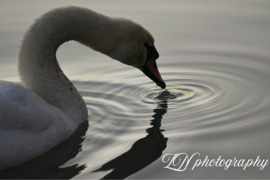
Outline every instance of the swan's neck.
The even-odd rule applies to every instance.
[[[86,106],[82,98],[79,94],[76,89],[64,74],[58,64],[56,57],[56,51],[61,44],[70,40],[75,40],[87,45],[98,51],[105,53],[114,47],[110,43],[115,41],[112,35],[107,33],[114,27],[113,20],[109,18],[87,10],[70,7],[69,8],[52,11],[46,14],[36,21],[36,22],[29,30],[24,37],[19,54],[19,71],[23,85],[35,92],[48,102],[62,110],[75,121],[79,123],[87,118],[87,111]],[[102,46],[97,46],[102,43]]]

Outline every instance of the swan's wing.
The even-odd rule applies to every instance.
[[[61,111],[55,107],[49,104],[39,96],[34,93],[28,89],[25,88],[17,84],[1,81],[0,82],[0,130],[11,130],[26,131],[29,133],[39,133],[49,128],[53,125],[57,125],[56,123],[61,120],[69,126],[71,122],[68,122],[68,117]]]
[[[76,126],[70,118],[57,108],[49,104],[39,96],[27,89],[17,84],[3,81],[0,81],[0,170],[7,167],[21,163],[43,153],[68,137],[74,130]]]

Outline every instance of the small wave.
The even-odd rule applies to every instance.
[[[196,89],[192,87],[167,87],[167,89],[166,90],[156,89],[151,90],[141,97],[142,102],[152,104],[157,104],[158,102],[166,100],[170,102],[171,103],[175,103],[187,101],[190,99],[194,98],[198,93]]]

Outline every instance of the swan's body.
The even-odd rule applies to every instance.
[[[58,64],[56,57],[56,51],[61,44],[70,40],[75,40],[95,50],[105,54],[121,62],[138,68],[157,83],[160,86],[164,88],[165,84],[158,72],[156,67],[155,60],[158,56],[154,46],[152,35],[139,25],[131,21],[123,19],[110,18],[99,14],[84,8],[72,7],[67,7],[54,10],[42,16],[35,23],[26,33],[19,52],[19,70],[23,86],[8,82],[0,81],[0,170],[20,164],[47,151],[71,135],[82,122],[87,120],[88,115],[86,106],[81,96],[73,85],[64,74]]]

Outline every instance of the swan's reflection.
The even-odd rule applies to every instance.
[[[46,153],[34,159],[29,161],[22,165],[0,172],[0,179],[69,179],[75,176],[87,166],[83,165],[79,166],[80,165],[75,165],[68,167],[62,168],[58,167],[60,166],[69,160],[73,158],[80,152],[81,148],[82,141],[84,140],[83,136],[84,136],[88,127],[88,120],[82,124],[80,126],[69,138],[57,146]]]
[[[163,151],[166,147],[167,142],[168,138],[164,137],[162,133],[163,130],[160,129],[161,125],[161,121],[163,116],[167,111],[167,100],[166,91],[165,91],[157,97],[160,100],[156,109],[152,110],[154,111],[153,119],[154,118],[151,122],[152,127],[146,129],[147,136],[137,141],[132,145],[131,149],[114,159],[106,163],[100,168],[94,171],[95,172],[99,171],[112,170],[110,173],[103,177],[103,179],[122,179],[127,177],[136,172],[137,172],[150,164],[156,160],[161,156]]]

